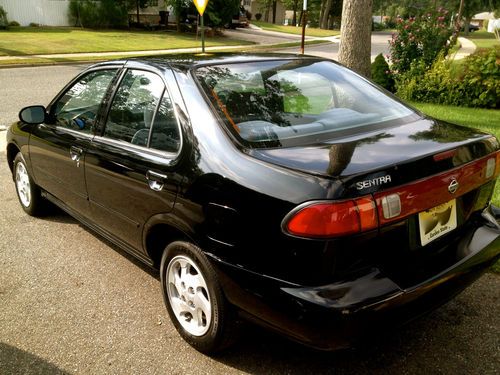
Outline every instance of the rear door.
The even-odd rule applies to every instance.
[[[61,201],[72,210],[84,216],[88,216],[89,210],[84,171],[85,152],[93,136],[95,122],[101,109],[102,102],[117,72],[117,68],[108,68],[91,71],[83,74],[70,84],[56,99],[48,109],[49,113],[48,120],[44,123],[35,126],[30,139],[30,156],[36,182],[40,186]]]
[[[142,231],[145,222],[155,214],[169,212],[173,207],[175,201],[179,179],[175,171],[175,163],[181,151],[181,133],[174,111],[174,107],[162,72],[154,72],[136,68],[130,68],[125,71],[111,103],[101,134],[95,137],[89,146],[86,157],[86,178],[92,217],[94,222],[125,245],[136,250],[142,249]]]

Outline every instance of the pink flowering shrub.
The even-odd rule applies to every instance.
[[[425,13],[421,16],[404,19],[398,17],[396,28],[397,32],[392,37],[390,44],[390,58],[392,65],[392,70],[396,73],[402,73],[406,72],[410,69],[412,62],[422,61],[424,66],[430,67],[437,58],[440,53],[447,54],[450,48],[449,39],[452,34],[452,29],[448,22],[450,18],[447,10],[441,8]]]

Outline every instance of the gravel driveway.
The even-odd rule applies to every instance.
[[[52,374],[56,373],[83,374],[226,374],[234,373],[297,374],[495,374],[500,373],[500,276],[489,273],[447,305],[406,327],[365,343],[358,348],[332,353],[312,351],[252,326],[247,327],[237,345],[222,357],[210,358],[196,352],[179,337],[169,321],[161,298],[157,273],[145,268],[114,246],[83,227],[70,217],[56,210],[54,215],[39,219],[28,217],[20,208],[6,163],[3,142],[5,131],[0,134],[0,253],[0,374]],[[0,70],[0,124],[13,121],[19,108],[30,103],[46,103],[80,67],[60,66],[53,67]]]

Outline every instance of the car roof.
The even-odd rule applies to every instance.
[[[189,70],[199,66],[224,64],[231,63],[240,63],[253,61],[280,60],[326,60],[315,56],[278,53],[207,53],[203,54],[178,54],[155,56],[140,57],[123,60],[110,61],[97,64],[93,66],[101,66],[123,64],[130,62],[163,68],[176,68],[182,70]]]

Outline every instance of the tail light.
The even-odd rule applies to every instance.
[[[282,226],[285,232],[295,236],[311,238],[320,238],[344,236],[362,232],[377,228],[378,224],[377,213],[375,203],[371,196],[367,196],[351,200],[332,202],[318,201],[305,204],[298,207],[285,217]]]
[[[304,203],[293,210],[286,216],[282,223],[283,231],[294,236],[309,238],[328,238],[344,236],[368,231],[399,220],[440,205],[477,188],[486,182],[495,179],[500,173],[500,152],[496,152],[485,157],[455,168],[446,172],[410,183],[362,197],[343,201],[316,201]],[[452,157],[455,153],[455,149],[435,155],[437,161]],[[452,181],[457,185],[458,189],[450,190]]]

